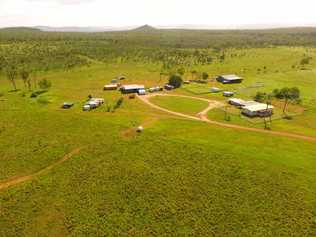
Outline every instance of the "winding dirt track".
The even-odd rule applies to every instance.
[[[79,153],[82,148],[78,148],[74,150],[67,154],[61,159],[47,167],[33,174],[25,176],[15,178],[0,182],[0,191],[19,184],[28,181],[32,180],[46,172],[51,170],[57,166],[63,163],[73,157],[74,155]]]
[[[170,114],[186,118],[192,120],[201,121],[210,124],[222,127],[229,128],[237,130],[247,131],[265,134],[296,139],[308,141],[316,142],[316,137],[314,137],[285,132],[274,131],[256,128],[247,127],[215,121],[208,119],[207,114],[210,110],[214,108],[223,106],[223,103],[216,101],[203,98],[182,95],[168,94],[161,94],[151,94],[144,96],[138,96],[138,98],[151,107]],[[198,113],[196,117],[177,112],[172,111],[161,107],[156,105],[149,101],[149,98],[154,96],[173,96],[182,97],[200,100],[206,101],[210,104],[206,109],[199,113]]]

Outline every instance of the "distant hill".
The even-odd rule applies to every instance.
[[[123,31],[133,29],[133,27],[59,27],[41,26],[35,26],[36,29],[39,29],[46,32],[88,32],[86,33],[93,32],[106,32],[119,31]]]
[[[41,30],[33,27],[8,27],[6,28],[0,28],[1,31],[12,32],[27,32],[34,31],[38,32]]]
[[[151,26],[146,24],[146,25],[141,26],[132,30],[132,31],[141,32],[150,32],[155,31],[158,29],[156,28]]]

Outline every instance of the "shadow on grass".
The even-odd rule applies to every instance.
[[[31,98],[35,98],[42,94],[46,93],[47,92],[49,91],[47,90],[42,90],[33,92],[32,93],[30,96]]]
[[[10,90],[7,92],[12,93],[13,93],[21,91],[20,89],[15,89],[17,90]]]

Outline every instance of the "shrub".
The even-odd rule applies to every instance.
[[[122,96],[120,99],[118,99],[113,109],[114,110],[119,109],[117,108],[121,107],[122,103],[123,103],[124,99]]]
[[[265,94],[267,93],[261,92],[257,92],[257,93],[254,98],[255,101],[258,102],[264,102],[265,99],[267,95]]]
[[[49,80],[45,79],[43,79],[39,81],[38,84],[41,89],[45,89],[45,90],[49,89],[52,85],[52,84]]]

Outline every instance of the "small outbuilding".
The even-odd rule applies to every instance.
[[[222,75],[217,77],[216,80],[221,83],[224,84],[230,84],[241,83],[243,80],[244,79],[236,75],[232,74],[230,75]]]
[[[119,86],[117,85],[119,84],[108,84],[110,85],[106,85],[104,86],[104,90],[117,90]]]
[[[163,91],[163,88],[159,86],[154,87],[149,88],[148,92],[149,91],[151,93],[156,92]]]
[[[139,90],[145,90],[145,86],[143,85],[138,85],[134,84],[136,85],[125,85],[121,87],[121,91],[123,94],[138,93]]]

